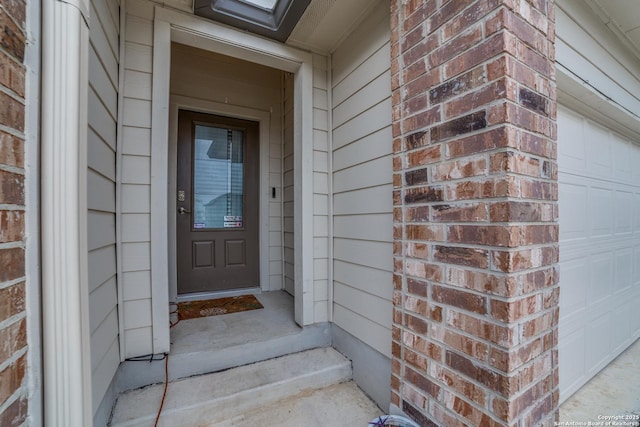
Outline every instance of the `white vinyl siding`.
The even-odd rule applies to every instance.
[[[120,362],[118,332],[118,307],[116,265],[116,229],[115,206],[116,156],[116,132],[118,92],[119,32],[119,6],[117,0],[91,0],[91,15],[89,59],[89,70],[87,156],[88,215],[87,220],[88,234],[89,313],[91,337],[92,397],[94,413],[97,410],[111,382]]]
[[[381,1],[375,9],[332,55],[332,166],[333,178],[334,322],[340,327],[363,341],[386,356],[391,356],[392,273],[393,265],[392,240],[392,156],[389,10],[388,3]]]
[[[635,122],[640,114],[640,62],[634,54],[622,44],[593,11],[582,0],[563,0],[557,2],[556,13],[556,60],[559,65],[559,70],[568,69],[570,74],[576,76],[623,108],[635,115]],[[559,91],[564,92],[562,73],[558,77]],[[594,91],[590,96],[594,100],[603,97]],[[581,99],[582,102],[590,103],[590,99]]]
[[[125,54],[124,61],[124,85],[122,143],[120,185],[120,236],[123,303],[122,313],[124,337],[124,357],[128,358],[153,353],[152,334],[150,238],[151,230],[150,222],[151,210],[150,200],[151,130],[151,105],[153,4],[142,0],[128,0],[126,4]]]

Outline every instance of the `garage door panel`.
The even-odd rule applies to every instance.
[[[615,231],[617,235],[629,234],[633,233],[633,216],[634,194],[629,191],[616,191],[615,196]]]
[[[588,212],[590,216],[590,236],[595,237],[603,237],[612,235],[613,210],[614,194],[613,190],[609,188],[599,187],[592,187],[589,196],[589,208]]]
[[[606,312],[591,320],[587,327],[587,335],[590,340],[586,343],[587,349],[587,355],[586,366],[590,368],[586,372],[590,376],[595,375],[607,362],[607,357],[611,350],[611,312]]]
[[[603,304],[601,300],[612,294],[611,285],[613,282],[613,255],[609,252],[600,253],[592,255],[589,260],[590,261],[589,266],[590,277],[589,288],[587,298],[589,307],[600,305]]]
[[[633,308],[634,306],[632,300],[628,300],[624,302],[612,312],[612,321],[613,325],[617,325],[617,327],[612,328],[612,344],[613,352],[616,353],[622,352],[627,346],[631,344],[631,338],[633,331],[632,327],[634,322],[633,315]]]
[[[635,307],[633,311],[635,318],[635,331],[632,340],[633,342],[636,339],[640,338],[640,309],[638,309],[638,305],[637,302],[639,298],[640,300],[640,288],[639,290],[636,286],[635,293],[635,298],[633,299],[633,303]]]
[[[564,241],[584,239],[588,238],[587,217],[584,213],[588,208],[588,190],[587,186],[583,184],[568,183],[559,188],[559,198],[566,201],[562,208],[567,211],[560,216],[559,231],[559,238],[561,242]]]
[[[593,124],[589,122],[585,122],[586,137],[586,141],[588,149],[588,159],[586,172],[590,175],[605,179],[612,178],[612,165],[613,167],[611,148],[611,142],[608,131],[601,127]]]
[[[562,264],[561,277],[560,306],[566,309],[560,311],[561,317],[574,313],[579,310],[587,308],[587,294],[586,290],[589,283],[587,258],[581,257],[576,259],[567,261]]]
[[[558,126],[558,141],[567,141],[563,144],[559,144],[558,151],[563,160],[564,171],[585,172],[587,169],[587,164],[586,147],[584,141],[584,125],[581,117],[568,110],[558,110],[558,120],[562,122],[563,126]]]
[[[636,243],[634,250],[634,259],[633,266],[634,270],[633,277],[633,281],[635,285],[636,288],[640,288],[640,245]]]
[[[633,284],[633,247],[628,247],[626,248],[620,249],[615,252],[615,276],[613,284],[615,294],[630,290]]]
[[[640,192],[636,192],[634,196],[634,213],[635,211],[634,227],[635,235],[640,238]],[[640,181],[640,178],[637,179]]]
[[[570,334],[559,336],[559,342],[558,347],[559,355],[560,377],[560,389],[569,393],[573,392],[583,383],[586,369],[585,362],[585,328],[583,327],[574,331]]]
[[[613,179],[619,182],[632,182],[633,177],[632,158],[632,148],[631,143],[627,140],[622,138],[615,134],[610,134],[613,141],[612,148],[613,146]]]
[[[640,336],[640,166],[640,141],[633,143],[613,131],[594,123],[574,111],[570,111],[561,106],[558,113],[558,144],[560,235],[560,311],[559,334],[560,386],[561,402],[567,398]]]

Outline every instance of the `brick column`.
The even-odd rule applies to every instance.
[[[24,176],[25,70],[24,64],[25,41],[25,1],[0,0],[0,275],[0,426],[17,426],[22,424],[27,417],[28,393],[25,377],[27,368],[27,356],[25,292],[25,244],[24,240],[25,220]]]
[[[559,289],[557,268],[558,256],[556,133],[553,0],[391,0],[394,176],[394,312],[393,321],[392,404],[424,426],[514,426],[553,425],[558,405],[557,333]]]

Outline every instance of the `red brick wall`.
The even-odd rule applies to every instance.
[[[556,122],[553,0],[391,0],[394,175],[394,294],[392,384],[392,403],[423,425],[468,426],[512,426],[553,425],[558,404],[557,337],[558,305],[558,260]]]
[[[0,0],[0,426],[20,426],[27,417],[28,396],[25,377],[27,369],[26,315],[25,300],[25,252],[24,231],[25,227],[24,162],[25,70],[24,66],[25,38],[25,0]]]

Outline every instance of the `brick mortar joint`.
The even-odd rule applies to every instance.
[[[26,276],[10,280],[4,282],[0,282],[0,290],[3,290],[21,283],[26,283]],[[0,328],[2,327],[1,325]]]
[[[6,369],[11,365],[15,363],[21,358],[26,355],[27,355],[29,347],[28,344],[16,351],[6,360],[0,364],[0,372],[4,371]]]
[[[465,331],[447,323],[446,318],[441,322],[437,322],[419,313],[408,311],[410,315],[418,319],[434,324],[443,329],[473,340],[495,349],[508,352],[515,351],[528,345],[542,338],[549,333],[553,332],[557,329],[558,325],[554,322],[550,329],[545,329],[543,333],[539,333],[527,339],[522,339],[522,327],[529,321],[537,319],[535,317],[516,322],[506,322],[495,319],[489,316],[481,316],[476,313],[465,311],[449,305],[440,305],[440,303],[435,303],[430,299],[425,299],[435,307],[440,307],[448,312],[451,309],[466,316],[483,322],[489,324],[507,329],[512,330],[517,334],[517,340],[514,345],[506,347],[488,339],[475,335],[471,332]],[[414,335],[432,340],[451,350],[460,351],[437,338],[433,336],[431,328],[427,334],[422,334],[415,331],[407,331]],[[554,308],[549,308],[542,312],[544,314],[549,313],[553,313]],[[498,368],[492,368],[498,370]]]
[[[458,101],[467,96],[474,93],[490,87],[503,80],[514,83],[514,89],[521,89],[523,88],[534,92],[547,100],[552,100],[549,96],[536,89],[531,88],[514,76],[504,73],[491,80],[488,79],[480,85],[472,87],[463,92],[457,94],[429,106],[434,106],[438,104],[447,104]],[[495,62],[500,59],[500,55],[496,57],[493,57],[472,69],[463,73],[460,75],[454,76],[442,83],[445,84],[480,67],[484,67]],[[548,80],[550,79],[539,74],[536,75],[544,79]],[[519,96],[519,90],[514,94]]]
[[[27,69],[27,67],[24,62],[22,62],[5,49],[4,47],[0,46],[0,52],[3,54],[12,61],[15,65],[19,67],[23,73],[26,73]],[[26,45],[33,44],[34,42],[33,40],[26,38],[25,41]],[[0,6],[2,6],[1,3]]]
[[[560,247],[558,242],[541,243],[528,245],[508,246],[499,246],[477,243],[451,242],[445,239],[441,240],[412,240],[404,238],[403,237],[402,242],[417,242],[441,246],[445,245],[447,246],[460,248],[479,249],[494,252],[501,252],[515,253],[522,250],[537,249],[549,247]],[[426,260],[422,260],[430,262],[431,264],[446,265],[464,266],[444,261],[438,261],[434,260],[430,261]],[[537,269],[539,267],[534,267],[515,271],[506,271],[499,270],[499,272],[516,274],[531,270]],[[413,259],[420,260],[422,259],[418,258],[408,257],[408,259]],[[547,264],[550,265],[554,265],[558,263]],[[434,224],[428,222],[424,224]],[[491,270],[483,269],[486,271],[493,271]],[[458,224],[450,224],[454,226]]]
[[[518,136],[515,136],[519,146],[500,146],[495,148],[491,148],[481,151],[460,156],[450,157],[444,157],[442,163],[463,160],[467,160],[482,157],[487,160],[492,154],[508,153],[521,154],[530,159],[534,159],[546,162],[551,162],[557,165],[557,159],[530,152],[524,151],[521,146]],[[521,131],[511,123],[505,123],[492,125],[485,128],[481,132],[476,131],[456,137],[430,144],[425,146],[426,147],[433,146],[440,144],[446,144],[451,141],[465,139],[469,136],[479,135],[503,128],[506,130],[514,130]],[[534,133],[530,134],[550,142],[555,142],[552,138]],[[425,147],[414,148],[406,152],[418,150]],[[430,165],[437,165],[441,164],[437,162]]]
[[[23,381],[23,383],[14,392],[0,407],[0,416],[13,404],[20,399],[23,398],[26,400],[30,400],[31,396],[31,393],[28,385],[28,381]],[[21,427],[26,427],[31,426],[27,420]],[[29,374],[27,372],[25,375],[25,380],[26,380]]]
[[[445,186],[448,184],[454,184],[462,182],[472,182],[483,183],[495,178],[514,178],[519,180],[525,178],[531,181],[553,184],[557,183],[557,180],[549,177],[541,177],[516,173],[512,171],[501,171],[493,174],[479,175],[440,181],[432,181],[428,183],[402,187],[407,189],[412,188],[421,188],[427,186]],[[495,197],[488,197],[469,199],[457,199],[452,201],[461,200],[482,200],[505,199],[502,201],[518,201],[525,200],[525,197],[507,196],[497,196]],[[545,200],[550,202],[552,200],[542,199],[537,199],[529,198],[533,200]]]
[[[5,164],[1,158],[0,161],[0,171],[3,171],[18,175],[25,176],[27,171],[23,168],[21,168]]]
[[[23,27],[20,23],[16,21],[16,19],[6,8],[3,3],[0,3],[0,10],[4,11],[6,15],[15,25],[21,32],[25,39],[25,41],[27,37],[26,24],[26,19],[25,22],[25,27]],[[26,10],[25,13],[26,15]]]
[[[17,130],[11,127],[5,126],[7,125],[0,124],[0,131],[4,132],[15,137],[20,139],[24,141],[26,138],[26,134],[22,131]]]
[[[523,178],[527,178],[533,181],[552,184],[557,183],[556,179],[512,172],[499,171],[494,173],[488,173],[484,174],[438,181],[433,180],[429,182],[412,185],[405,185],[401,187],[395,187],[398,189],[418,189],[426,187],[441,186],[445,186],[449,184],[455,184],[469,182],[484,183],[489,179],[502,177]],[[458,200],[461,202],[467,200],[467,201],[497,199],[501,197],[491,197],[493,198],[471,199],[460,199],[444,201],[439,204],[450,204]],[[415,168],[407,169],[397,173],[417,171],[424,169],[426,166],[420,166]],[[511,195],[510,199],[525,200],[522,198],[515,198]],[[547,200],[545,199],[531,199],[534,200]],[[412,206],[417,206],[417,204],[412,204]],[[431,202],[436,204],[439,202]]]
[[[471,220],[457,221],[428,220],[420,221],[408,221],[407,225],[440,226],[448,227],[451,226],[465,226],[488,227],[514,227],[537,226],[547,226],[558,225],[558,222],[553,220],[545,221],[492,221],[489,219],[484,220],[472,221]],[[433,204],[412,205],[412,207],[429,207],[445,205],[454,207],[458,205],[467,205],[462,201],[458,203],[447,203],[445,202]],[[416,240],[402,239],[409,241],[425,241],[423,240]]]
[[[24,238],[23,240],[15,241],[0,243],[0,250],[21,249],[26,249],[26,242]]]
[[[462,291],[473,295],[485,297],[487,298],[487,304],[490,306],[491,301],[494,301],[504,303],[516,303],[527,298],[542,294],[549,290],[554,289],[558,284],[543,288],[524,294],[520,294],[516,296],[504,296],[499,294],[491,293],[444,282],[439,282],[429,281],[430,284],[452,290]],[[537,318],[536,314],[544,313],[552,309],[542,309],[534,313],[524,316],[522,316],[515,321],[505,321],[494,318],[488,313],[486,315],[488,320],[506,325],[519,324]],[[434,303],[445,306],[456,307],[446,303],[434,301]],[[456,308],[465,312],[474,313],[473,311],[469,311],[461,308]],[[432,301],[432,298],[421,297],[421,299]]]
[[[25,108],[26,106],[26,101],[25,97],[20,95],[11,89],[1,84],[0,85],[0,92],[1,92],[5,94],[19,103]]]
[[[471,131],[456,135],[449,136],[435,141],[431,141],[425,145],[408,149],[403,147],[401,151],[392,153],[395,155],[401,155],[422,149],[439,145],[445,145],[449,142],[480,135],[503,128],[523,133],[555,143],[556,139],[544,134],[527,129],[519,127],[511,121],[505,120],[506,121],[496,123],[488,124],[484,127]],[[557,120],[537,113],[507,98],[499,98],[489,103],[476,108],[454,116],[444,118],[430,125],[425,126],[406,132],[401,132],[397,137],[403,139],[421,132],[429,132],[434,129],[443,124],[457,120],[476,113],[488,112],[493,107],[499,107],[502,105],[512,105],[551,122],[556,123]],[[459,157],[445,158],[443,160],[451,160],[459,158],[463,158],[499,150],[514,150],[523,151],[518,147],[505,146],[487,150],[478,153],[474,153]],[[405,117],[403,111],[401,119],[394,121],[397,123],[404,124],[405,118],[411,118],[436,107],[441,107],[445,104],[440,103]]]
[[[24,212],[26,209],[26,205],[6,204],[0,204],[0,211],[20,211]]]
[[[467,359],[477,368],[481,368],[502,376],[508,379],[512,379],[518,376],[522,368],[521,366],[511,372],[506,372],[498,368],[491,365],[488,360],[481,360],[467,354],[460,350],[449,347],[447,349],[456,354]],[[444,363],[441,364],[448,369],[463,377],[468,381],[477,385],[484,390],[493,393],[495,393],[500,396],[504,396],[498,391],[492,389],[461,372],[457,371],[452,367]]]
[[[0,329],[5,329],[21,321],[22,320],[27,318],[26,309],[25,307],[25,309],[14,315],[0,322]]]

